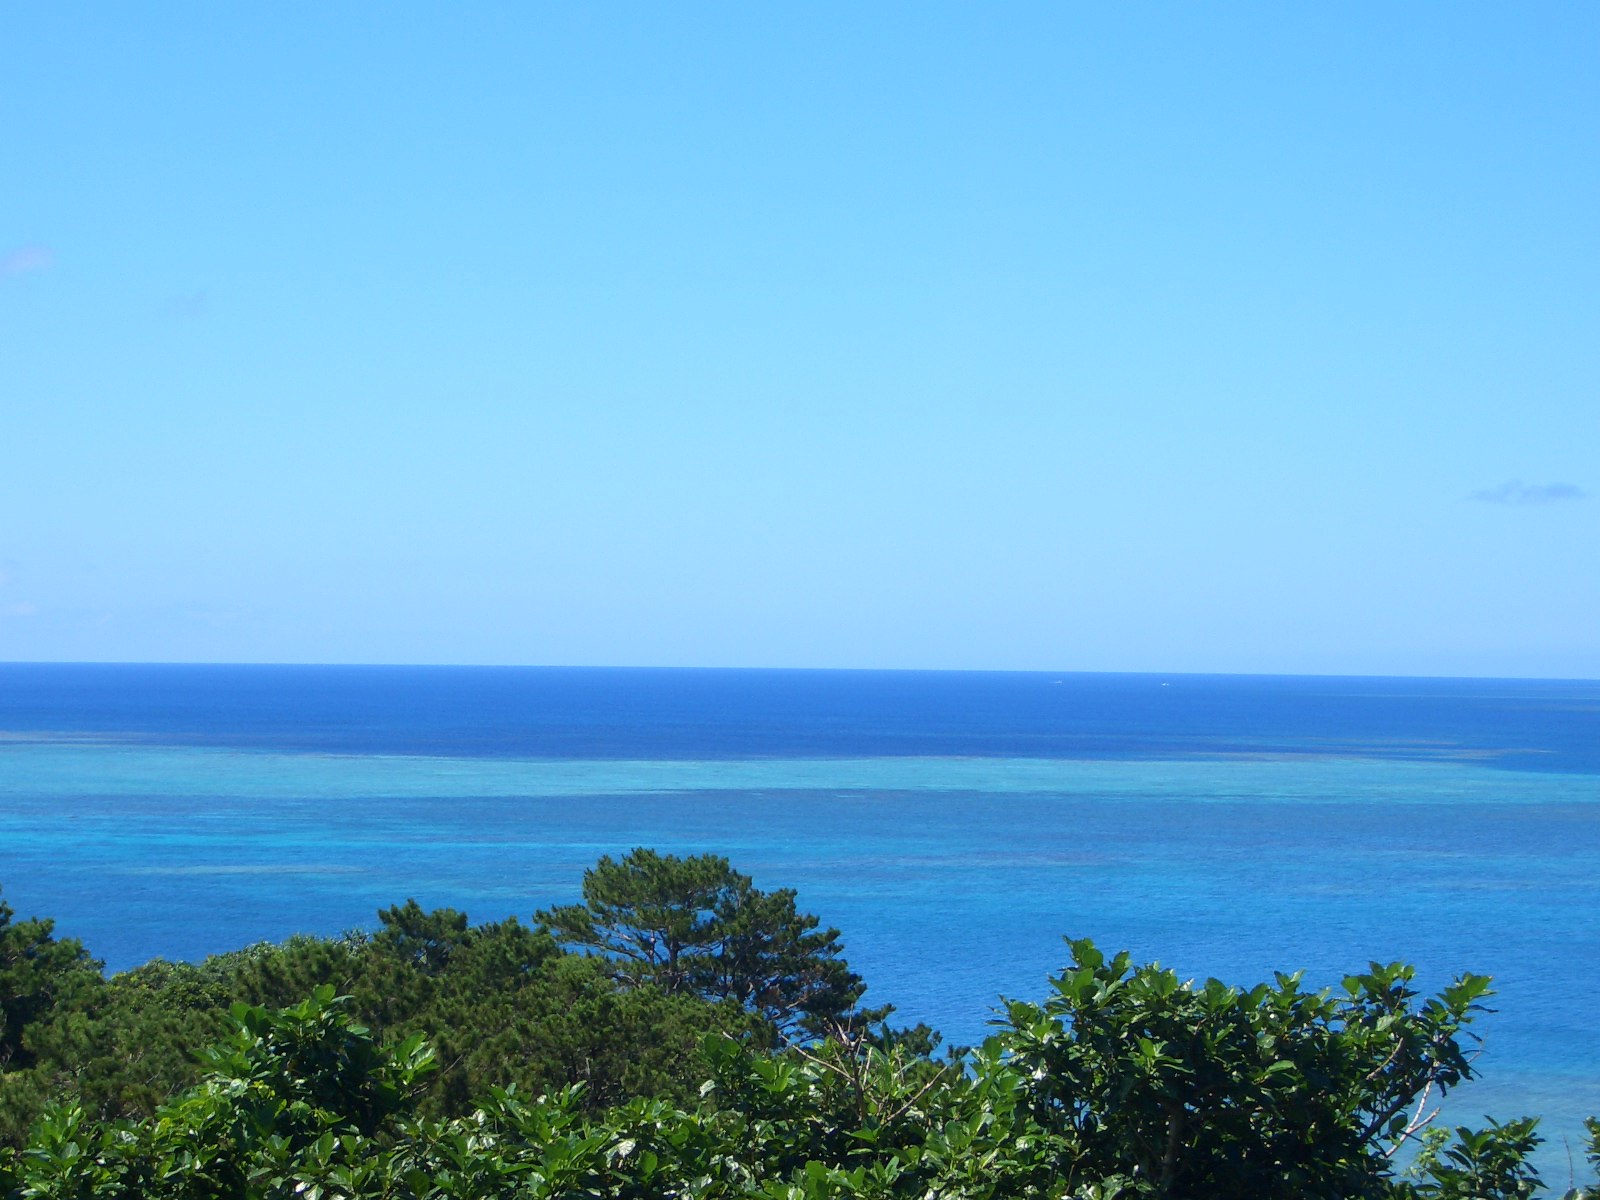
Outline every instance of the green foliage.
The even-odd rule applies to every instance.
[[[1432,998],[1416,994],[1409,967],[1376,964],[1327,991],[1307,991],[1296,974],[1248,989],[1194,982],[1078,941],[1042,1003],[1010,1002],[995,1035],[971,1052],[934,1060],[931,1031],[874,1029],[859,1012],[816,1017],[816,1035],[774,1047],[772,1023],[748,993],[708,986],[705,959],[731,950],[741,928],[791,929],[792,893],[771,908],[721,861],[633,857],[606,870],[592,897],[595,937],[619,938],[672,967],[663,983],[610,942],[607,954],[564,954],[550,933],[511,921],[472,927],[462,913],[407,904],[384,910],[377,933],[252,947],[195,965],[156,962],[106,982],[78,977],[88,961],[78,949],[57,959],[47,924],[32,923],[21,943],[47,949],[11,980],[63,982],[18,1025],[29,1063],[0,1072],[0,1091],[33,1125],[0,1150],[0,1200],[462,1199],[719,1200],[1177,1200],[1192,1197],[1338,1197],[1342,1200],[1526,1200],[1541,1184],[1528,1162],[1540,1138],[1532,1118],[1426,1132],[1426,1102],[1470,1079],[1469,1027],[1489,992],[1486,978],[1466,975]],[[1589,1165],[1600,1171],[1600,1122],[1590,1121]],[[648,949],[650,922],[678,947]],[[1396,1151],[1421,1143],[1403,1177]],[[686,879],[701,888],[679,912]],[[1596,1187],[1569,1198],[1600,1200]]]
[[[1526,1117],[1501,1123],[1493,1121],[1482,1131],[1460,1126],[1454,1132],[1454,1141],[1443,1131],[1429,1131],[1412,1173],[1425,1181],[1411,1190],[1414,1195],[1439,1200],[1526,1200],[1540,1191],[1541,1181],[1526,1159],[1542,1139],[1535,1132],[1538,1120]]]
[[[68,1004],[101,984],[100,967],[76,940],[57,940],[53,935],[53,922],[39,919],[14,921],[14,910],[0,899],[0,1072],[30,1065],[34,1056],[27,1039],[29,1028],[60,1005]]]
[[[1585,1151],[1585,1158],[1592,1174],[1600,1178],[1600,1120],[1590,1116],[1585,1122],[1588,1141]],[[1568,1200],[1600,1200],[1600,1183],[1589,1189],[1575,1189],[1567,1194]]]
[[[381,912],[378,933],[329,939],[296,937],[281,945],[255,945],[192,965],[157,961],[104,982],[91,970],[88,987],[29,1023],[30,1060],[23,1069],[0,1073],[0,1143],[18,1144],[51,1097],[76,1103],[92,1121],[151,1115],[167,1097],[199,1082],[203,1069],[195,1051],[224,1033],[233,1003],[272,1008],[291,1006],[322,986],[349,997],[349,1013],[380,1037],[397,1040],[424,1033],[436,1046],[443,1069],[418,1106],[427,1115],[459,1115],[492,1087],[511,1085],[533,1092],[582,1083],[584,1105],[599,1109],[642,1094],[687,1100],[700,1082],[699,1043],[708,1030],[765,1044],[772,1036],[765,1022],[733,1001],[715,1003],[693,993],[670,994],[652,985],[620,987],[602,961],[563,953],[549,935],[512,920],[475,926],[453,909],[428,912],[410,901]]]
[[[1441,1095],[1471,1074],[1460,1036],[1487,993],[1487,978],[1466,975],[1437,997],[1415,1005],[1411,969],[1395,963],[1349,977],[1337,993],[1303,991],[1299,975],[1277,975],[1275,984],[1240,990],[1210,979],[1198,986],[1154,965],[1133,968],[1126,953],[1108,960],[1088,941],[1073,941],[1071,966],[1053,981],[1055,994],[1042,1005],[1010,1003],[1003,1045],[1029,1080],[1029,1106],[1040,1123],[1064,1140],[1072,1177],[1103,1178],[1125,1170],[1142,1195],[1173,1196],[1343,1197],[1381,1195],[1393,1152],[1414,1132],[1411,1108],[1429,1094]]]
[[[433,1065],[432,1052],[416,1037],[386,1051],[346,1014],[344,1001],[323,987],[302,1004],[278,1011],[235,1005],[231,1037],[204,1054],[210,1068],[204,1080],[139,1123],[93,1127],[79,1106],[62,1105],[45,1112],[11,1171],[20,1197],[170,1197],[188,1200],[204,1197],[341,1194],[399,1134],[398,1116],[407,1110]]]
[[[767,893],[754,888],[750,877],[734,871],[726,858],[710,854],[681,858],[640,847],[618,861],[606,856],[583,876],[583,903],[538,912],[535,917],[564,944],[605,956],[616,964],[620,979],[655,985],[670,993],[691,992],[715,1001],[731,1000],[761,1015],[786,1034],[801,1028],[813,1033],[850,1012],[865,988],[841,957],[838,930],[818,931],[818,918],[797,912],[792,888]]]
[[[704,1049],[711,1076],[692,1107],[641,1096],[598,1114],[575,1085],[532,1097],[513,1087],[492,1088],[473,1110],[451,1119],[419,1116],[414,1105],[436,1063],[416,1037],[387,1050],[350,1016],[347,1001],[324,988],[301,1004],[277,1011],[236,1005],[226,1039],[205,1056],[211,1068],[200,1082],[140,1121],[98,1125],[70,1104],[47,1111],[22,1153],[0,1152],[0,1197],[100,1200],[258,1197],[554,1200],[567,1197],[704,1200],[924,1200],[1127,1200],[1155,1196],[1272,1196],[1202,1160],[1206,1176],[1176,1174],[1162,1182],[1136,1160],[1089,1170],[1083,1132],[1038,1120],[1040,1088],[1056,1088],[1006,1029],[966,1060],[937,1063],[858,1033],[766,1054],[721,1035],[708,1035]],[[1531,1195],[1538,1182],[1525,1163],[1535,1140],[1532,1120],[1437,1137],[1418,1160],[1417,1182],[1395,1180],[1382,1168],[1351,1185],[1349,1172],[1331,1161],[1302,1175],[1299,1194],[1417,1200],[1510,1200]],[[1092,948],[1079,943],[1068,976],[1085,969],[1125,981],[1155,968],[1117,971],[1122,956],[1094,967]],[[1266,1127],[1235,1124],[1226,1152],[1260,1160]],[[1208,989],[1158,982],[1155,989],[1170,998],[1205,996]],[[1224,1007],[1213,989],[1202,1018]],[[1407,1006],[1414,1019],[1429,1005]],[[1356,1002],[1372,988],[1358,983]]]
[[[427,976],[436,976],[444,970],[452,956],[474,940],[466,914],[455,909],[423,910],[416,900],[408,898],[405,905],[380,910],[379,916],[382,928],[373,939],[378,948],[398,960],[412,965]]]
[[[348,997],[336,998],[332,986],[322,985],[304,1003],[277,1011],[239,1003],[230,1010],[236,1028],[228,1040],[202,1053],[210,1079],[240,1084],[272,1100],[277,1110],[289,1114],[333,1113],[357,1132],[370,1135],[404,1107],[418,1090],[421,1080],[435,1069],[433,1051],[415,1034],[391,1051],[381,1051],[369,1030],[348,1018]]]

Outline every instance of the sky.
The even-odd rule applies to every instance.
[[[1600,7],[1590,4],[502,4],[98,5],[17,2],[0,14],[0,660],[562,664],[1600,677]]]

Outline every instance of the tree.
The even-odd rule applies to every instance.
[[[562,943],[614,960],[619,979],[656,985],[668,992],[694,992],[708,999],[732,1001],[767,1018],[780,1033],[813,1032],[849,1013],[866,989],[842,958],[837,929],[818,930],[818,917],[797,912],[793,889],[764,892],[754,888],[750,877],[733,870],[726,858],[709,854],[682,858],[639,847],[618,861],[606,856],[583,875],[583,903],[540,911],[535,918]]]
[[[103,986],[101,964],[92,959],[76,939],[56,940],[52,921],[39,919],[13,922],[14,909],[0,900],[0,1071],[25,1067],[33,1059],[23,1039],[29,1025],[39,1021],[60,1003],[72,1000],[87,989]]]
[[[383,928],[373,938],[375,943],[389,952],[412,963],[428,975],[438,975],[455,952],[471,940],[467,914],[451,908],[424,911],[414,898],[408,898],[404,906],[391,906],[378,912]]]
[[[0,1198],[10,1200],[213,1200],[225,1196],[349,1200],[568,1200],[643,1200],[1214,1200],[1530,1200],[1541,1191],[1530,1157],[1540,1139],[1532,1117],[1446,1132],[1423,1130],[1429,1098],[1471,1077],[1467,1028],[1488,994],[1486,978],[1466,975],[1431,999],[1414,992],[1410,967],[1375,964],[1326,991],[1304,991],[1296,974],[1250,988],[1181,981],[1173,972],[1071,942],[1072,960],[1042,1004],[1009,1003],[1001,1030],[969,1054],[938,1063],[906,1040],[872,1035],[860,1021],[774,1052],[746,1032],[771,1029],[726,981],[740,974],[740,931],[823,938],[782,892],[770,906],[720,859],[678,860],[642,854],[596,867],[595,910],[569,918],[595,939],[606,929],[596,916],[649,909],[671,929],[615,928],[586,955],[560,953],[551,934],[511,921],[470,927],[457,912],[388,909],[380,934],[253,947],[194,966],[158,962],[57,1003],[25,1028],[33,1066],[0,1073],[0,1102],[20,1082],[58,1085],[11,1147],[0,1138]],[[105,1054],[126,1079],[168,1074],[169,1050],[193,1051],[220,1034],[185,1080],[141,1111],[108,1112],[87,1083]],[[296,991],[311,998],[293,1005],[234,1003],[210,1033],[210,1018],[230,995]],[[680,869],[703,906],[683,912],[668,884]],[[643,964],[673,964],[676,993],[642,979]],[[1402,1176],[1394,1150],[1421,1134],[1422,1149]],[[1600,1123],[1589,1121],[1589,1164],[1600,1168]],[[19,945],[58,945],[34,923]],[[459,1093],[443,1106],[438,1085],[454,1072]],[[1600,1200],[1593,1186],[1562,1200]],[[151,1045],[179,1038],[154,1060]]]
[[[1299,974],[1277,975],[1275,984],[1239,990],[1213,979],[1197,985],[1155,965],[1134,968],[1126,952],[1108,959],[1087,940],[1069,942],[1074,963],[1053,981],[1056,994],[1042,1005],[1009,1003],[1009,1026],[997,1040],[1028,1083],[1030,1107],[1041,1124],[1062,1138],[1070,1175],[1101,1180],[1123,1171],[1139,1183],[1139,1194],[1167,1197],[1351,1198],[1387,1195],[1393,1155],[1425,1124],[1429,1101],[1472,1076],[1465,1031],[1489,992],[1487,976],[1464,975],[1434,998],[1418,1002],[1409,966],[1373,964],[1332,991],[1302,991]]]

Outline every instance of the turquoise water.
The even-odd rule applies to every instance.
[[[1591,770],[1594,685],[1480,685],[1445,697],[1476,715],[1452,740],[1435,691],[1329,685],[1290,694],[1214,681],[1202,730],[1148,680],[1166,724],[1133,710],[1125,719],[1160,735],[1154,748],[1101,728],[1088,748],[1051,743],[1043,680],[1020,676],[1014,693],[994,681],[951,754],[903,753],[940,743],[895,701],[894,752],[872,753],[871,681],[843,679],[838,694],[797,707],[780,676],[762,681],[769,699],[681,701],[660,677],[656,707],[573,733],[558,687],[517,716],[503,700],[477,714],[386,716],[369,676],[332,677],[318,677],[319,725],[296,715],[305,677],[254,678],[248,714],[214,702],[230,690],[214,675],[170,680],[161,705],[132,695],[118,708],[115,671],[74,720],[69,687],[41,697],[1,671],[0,715],[11,731],[0,743],[0,885],[19,912],[50,915],[116,970],[158,956],[191,958],[261,939],[371,925],[375,908],[409,897],[492,919],[574,899],[585,866],[635,846],[724,853],[762,887],[795,886],[802,906],[842,930],[849,960],[870,982],[869,1002],[895,1002],[904,1021],[927,1020],[957,1044],[982,1038],[998,995],[1036,996],[1063,959],[1062,935],[1085,936],[1196,975],[1247,983],[1290,968],[1326,984],[1376,958],[1414,961],[1430,987],[1465,969],[1496,976],[1498,1012],[1484,1019],[1483,1080],[1462,1091],[1451,1115],[1542,1113],[1555,1143],[1543,1160],[1550,1183],[1566,1182],[1564,1136],[1576,1139],[1582,1115],[1600,1112],[1600,1036],[1589,1007],[1600,973],[1600,775]],[[933,677],[927,708],[959,713],[960,677]],[[1343,718],[1280,712],[1326,694]],[[1410,723],[1371,714],[1418,695]],[[1517,708],[1496,752],[1493,703]],[[1095,681],[1077,678],[1073,712],[1097,702]],[[1539,703],[1567,714],[1541,743]],[[1107,677],[1100,689],[1133,704],[1129,677]],[[628,757],[627,720],[655,754]],[[465,684],[453,675],[437,691],[458,699]],[[214,690],[185,709],[194,679]],[[454,743],[460,753],[395,752]],[[507,731],[555,728],[553,740]],[[472,730],[498,729],[488,746]]]

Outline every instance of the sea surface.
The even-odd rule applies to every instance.
[[[376,908],[411,897],[490,920],[576,899],[585,867],[635,847],[725,854],[763,888],[796,887],[801,907],[842,931],[848,959],[903,1022],[928,1021],[956,1045],[984,1038],[999,995],[1039,999],[1065,959],[1064,934],[1242,985],[1294,968],[1327,985],[1373,960],[1413,962],[1430,989],[1469,969],[1496,977],[1495,1012],[1482,1018],[1481,1080],[1458,1092],[1446,1118],[1544,1114],[1546,1182],[1563,1186],[1583,1115],[1600,1111],[1600,682],[903,672],[0,664],[0,889],[19,914],[51,916],[114,971],[157,957],[193,959],[260,940],[373,926]]]

